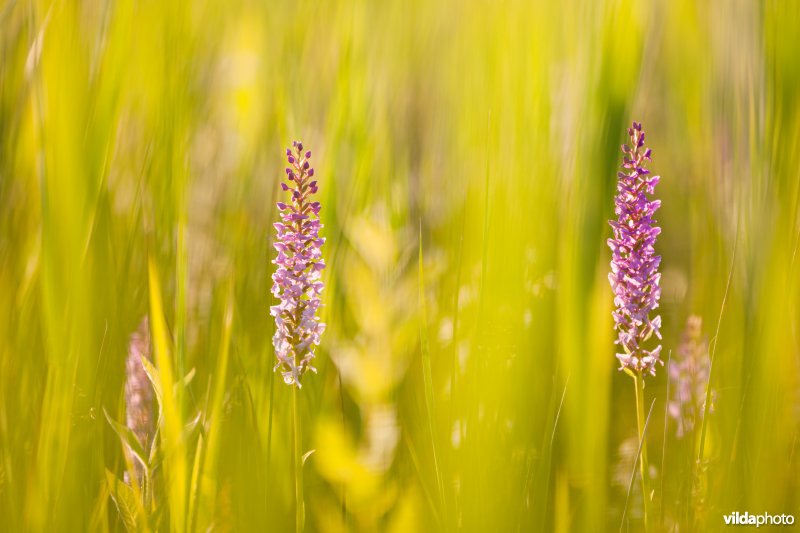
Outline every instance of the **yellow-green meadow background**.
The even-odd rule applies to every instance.
[[[800,3],[788,0],[524,1],[93,0],[3,0],[0,4],[0,531],[292,531],[302,514],[306,531],[641,531],[642,498],[637,478],[630,484],[637,446],[634,389],[615,359],[608,247],[620,145],[632,119],[644,122],[658,185],[664,358],[675,354],[688,315],[699,315],[715,355],[711,381],[716,396],[699,462],[697,441],[676,438],[674,422],[666,416],[667,368],[646,381],[645,406],[653,405],[647,436],[653,494],[652,531],[718,530],[730,512],[800,513]],[[272,370],[271,247],[285,148],[298,138],[313,151],[324,225],[324,333],[317,357],[318,374],[305,376],[294,418],[291,391]],[[131,335],[149,314],[165,411],[154,477],[161,480],[147,506],[122,481],[132,458],[107,419],[124,421],[125,360]],[[304,513],[297,513],[297,487],[302,487]]]

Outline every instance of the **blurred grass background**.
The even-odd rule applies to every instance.
[[[526,1],[291,2],[106,0],[92,2],[3,0],[0,14],[0,529],[11,531],[124,531],[106,471],[123,478],[125,450],[101,411],[124,420],[125,359],[130,336],[149,313],[163,391],[194,368],[194,380],[164,398],[162,522],[163,530],[293,530],[295,522],[291,392],[272,371],[271,244],[284,148],[297,137],[312,149],[320,187],[327,263],[323,337],[317,375],[309,375],[299,396],[303,465],[307,531],[591,531],[641,528],[641,494],[626,499],[636,446],[634,393],[629,378],[615,369],[607,239],[621,142],[631,119],[643,121],[659,185],[665,355],[676,350],[687,315],[700,315],[715,354],[711,383],[717,394],[700,463],[695,465],[698,443],[678,438],[666,417],[667,369],[647,381],[646,405],[655,400],[648,438],[657,530],[720,530],[724,513],[799,513],[800,325],[800,3],[782,0]],[[203,431],[190,439],[181,429],[199,414]]]

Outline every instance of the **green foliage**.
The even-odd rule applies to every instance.
[[[652,530],[716,530],[730,511],[784,513],[800,510],[800,336],[800,62],[800,3],[780,0],[635,2],[631,0],[384,1],[102,0],[94,2],[11,0],[0,5],[0,529],[11,531],[292,531],[298,519],[296,489],[302,487],[306,531],[592,531],[642,527],[641,488],[630,481],[638,444],[635,399],[628,376],[616,370],[608,249],[619,144],[631,119],[644,122],[659,184],[665,354],[676,351],[687,315],[700,315],[714,355],[711,383],[716,405],[692,435],[679,439],[665,410],[669,394],[666,368],[647,382],[642,406],[654,405],[647,430]],[[297,137],[314,151],[325,243],[324,333],[316,367],[295,399],[273,370],[270,263],[283,151]],[[156,394],[157,435],[148,450],[121,424],[128,339],[146,315],[152,327],[153,361],[142,360]],[[124,481],[137,461],[146,465],[150,488]]]

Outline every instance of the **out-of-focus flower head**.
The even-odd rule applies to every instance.
[[[681,344],[675,357],[670,360],[669,368],[671,387],[668,411],[670,415],[677,423],[676,435],[679,439],[692,430],[705,409],[706,392],[710,370],[710,363],[707,339],[702,334],[702,319],[697,316],[690,316],[682,336]],[[715,393],[713,390],[709,407],[709,411],[713,410]]]
[[[150,333],[148,317],[144,316],[137,331],[131,334],[126,362],[125,400],[126,414],[126,425],[133,433],[143,448],[147,449],[152,441],[155,428],[155,420],[153,415],[154,391],[143,365],[142,358],[152,362],[150,343]],[[144,472],[143,467],[138,461],[134,461],[134,468],[138,483],[142,486]],[[125,476],[126,483],[131,481],[126,471]]]

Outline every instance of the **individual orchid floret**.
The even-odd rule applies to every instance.
[[[661,345],[648,350],[644,345],[653,334],[660,340],[661,316],[651,317],[651,313],[658,307],[661,292],[659,266],[662,257],[655,254],[655,241],[661,230],[655,226],[653,215],[660,206],[660,200],[649,200],[659,180],[659,176],[653,176],[645,166],[651,160],[651,150],[644,147],[645,134],[640,123],[635,122],[628,130],[631,144],[622,145],[624,171],[618,173],[617,194],[615,200],[615,213],[618,218],[609,222],[613,229],[613,238],[607,240],[613,254],[609,279],[613,291],[616,309],[613,313],[618,338],[616,342],[624,352],[617,354],[622,370],[637,374],[648,373],[655,376],[656,363],[664,364],[660,359]]]
[[[323,287],[320,274],[325,265],[320,251],[325,239],[319,237],[319,231],[322,227],[319,217],[320,203],[311,199],[318,190],[317,181],[312,181],[314,170],[310,165],[311,151],[305,151],[302,143],[295,141],[292,148],[285,151],[289,165],[285,170],[288,182],[281,182],[282,191],[290,193],[289,201],[277,203],[281,221],[274,224],[277,232],[275,247],[277,256],[273,263],[278,267],[272,277],[272,294],[281,301],[271,308],[271,315],[275,318],[276,328],[273,340],[277,361],[274,370],[280,369],[285,383],[301,387],[301,378],[307,370],[316,371],[312,364],[314,349],[320,342],[320,337],[325,328],[318,315]]]

